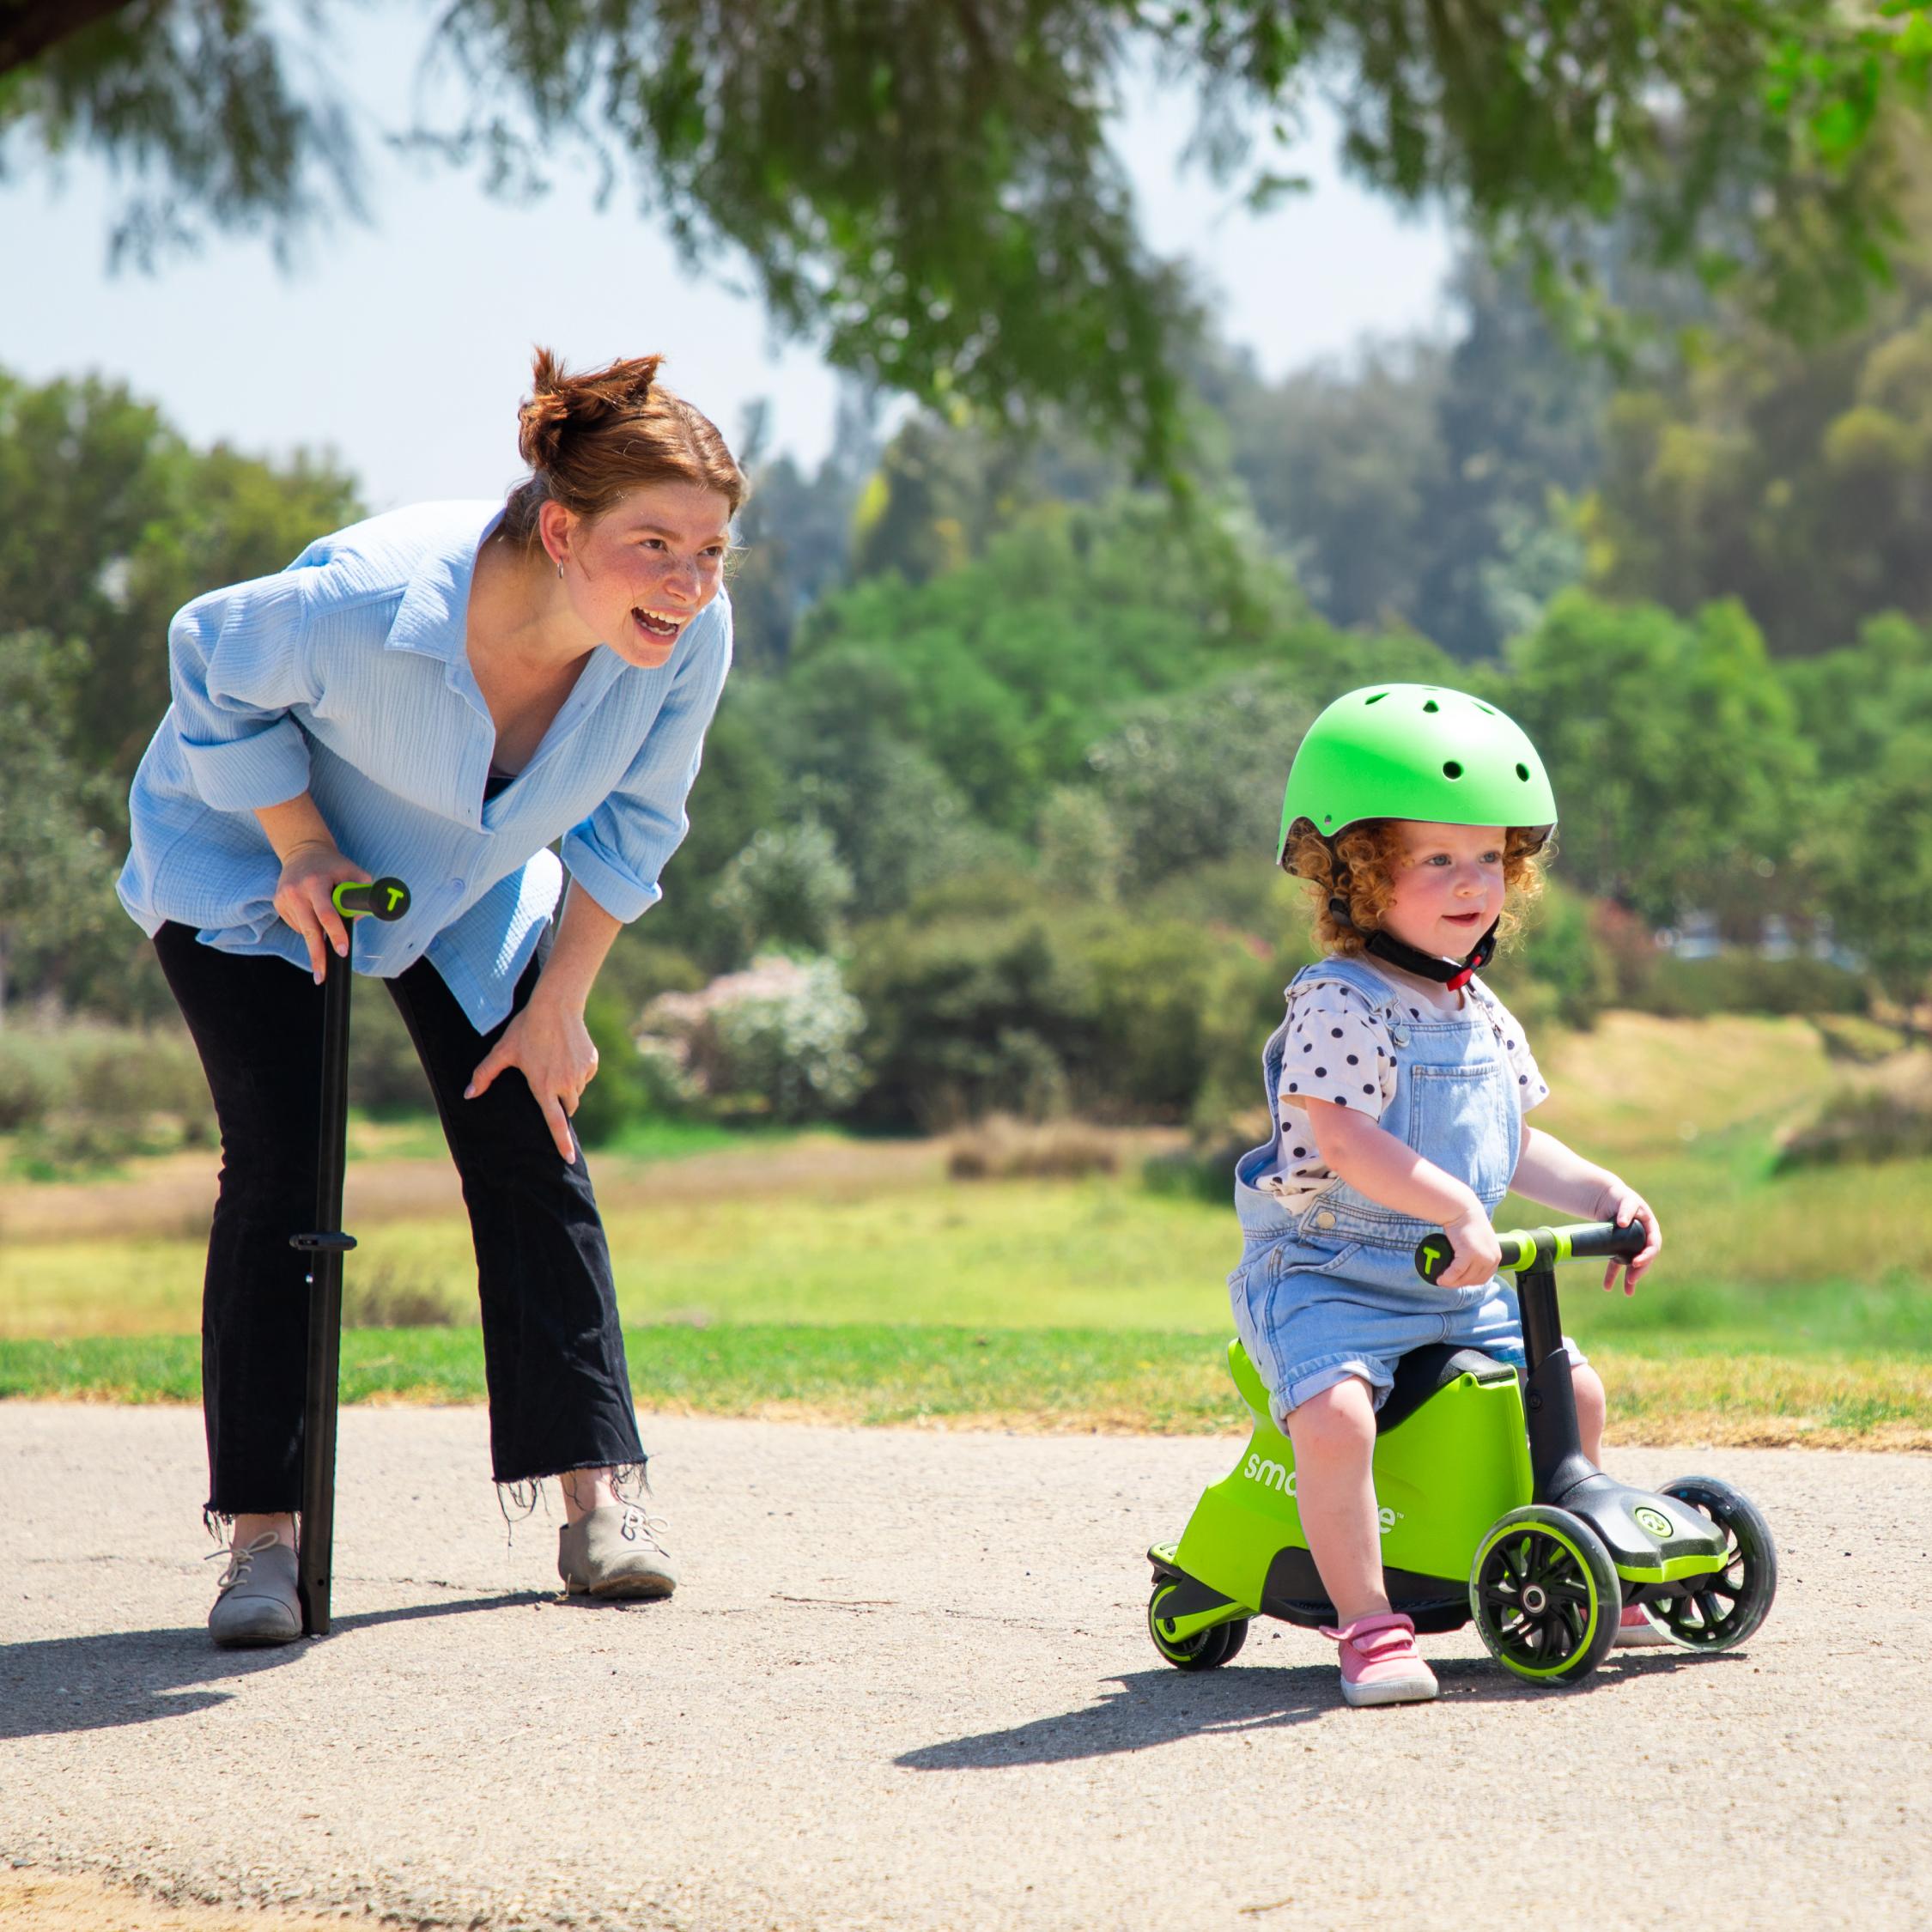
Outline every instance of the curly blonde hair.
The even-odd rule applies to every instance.
[[[1315,942],[1325,953],[1360,954],[1366,935],[1380,927],[1394,891],[1403,846],[1395,819],[1360,820],[1332,836],[1321,835],[1309,818],[1302,817],[1291,825],[1281,861],[1284,869],[1305,881],[1310,888]],[[1504,867],[1505,896],[1498,931],[1498,950],[1510,944],[1520,932],[1522,911],[1543,891],[1547,836],[1544,828],[1505,828]],[[1331,898],[1345,899],[1352,924],[1343,924],[1329,908]]]

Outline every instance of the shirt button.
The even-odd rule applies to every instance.
[[[1335,1217],[1331,1211],[1322,1210],[1315,1216],[1315,1224],[1323,1229],[1332,1229],[1335,1224]]]
[[[448,881],[449,889],[453,891],[460,893],[465,887],[466,881],[461,878],[453,878]]]

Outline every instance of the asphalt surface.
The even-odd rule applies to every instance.
[[[278,1652],[216,1653],[202,1625],[219,1564],[202,1563],[200,1419],[190,1411],[13,1404],[0,1417],[0,1859],[139,1886],[166,1899],[379,1915],[415,1926],[744,1929],[1463,1927],[1471,1924],[1922,1927],[1932,1915],[1932,1458],[1787,1451],[1624,1451],[1612,1467],[1639,1481],[1703,1470],[1739,1482],[1772,1520],[1785,1577],[1772,1617],[1743,1651],[1716,1657],[1622,1652],[1582,1691],[1539,1693],[1503,1677],[1468,1632],[1425,1640],[1445,1692],[1435,1705],[1356,1713],[1340,1704],[1330,1647],[1309,1634],[1261,1624],[1236,1664],[1194,1678],[1159,1664],[1145,1634],[1145,1545],[1176,1533],[1199,1487],[1232,1466],[1235,1440],[1006,1437],[668,1419],[647,1423],[659,1496],[688,1581],[672,1603],[590,1608],[553,1602],[555,1529],[540,1517],[505,1539],[477,1411],[355,1408],[342,1417],[335,1635]]]

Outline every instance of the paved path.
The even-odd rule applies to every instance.
[[[359,1408],[343,1415],[336,1636],[278,1653],[216,1654],[200,1628],[216,1567],[198,1564],[199,1418],[182,1410],[0,1406],[0,1856],[143,1885],[168,1897],[386,1914],[410,1925],[491,1928],[887,1929],[1465,1927],[1473,1924],[1920,1927],[1932,1916],[1932,1459],[1777,1451],[1625,1452],[1617,1466],[1643,1479],[1708,1467],[1753,1492],[1782,1540],[1786,1581],[1773,1618],[1744,1653],[1710,1660],[1627,1652],[1578,1693],[1529,1692],[1500,1676],[1468,1633],[1429,1640],[1446,1692],[1436,1706],[1356,1714],[1340,1705],[1327,1644],[1264,1624],[1236,1666],[1196,1679],[1157,1664],[1143,1630],[1145,1543],[1176,1530],[1197,1488],[1230,1465],[1231,1441],[1015,1437],[668,1420],[647,1425],[689,1585],[673,1604],[589,1609],[550,1601],[555,1534],[539,1519],[505,1546],[477,1412]]]

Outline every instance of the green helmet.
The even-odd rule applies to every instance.
[[[1553,829],[1558,811],[1542,762],[1522,727],[1494,707],[1466,693],[1432,685],[1386,683],[1352,691],[1332,702],[1308,729],[1294,759],[1285,796],[1277,860],[1284,861],[1291,826],[1304,817],[1330,838],[1351,824],[1368,818],[1396,818],[1453,824]]]

